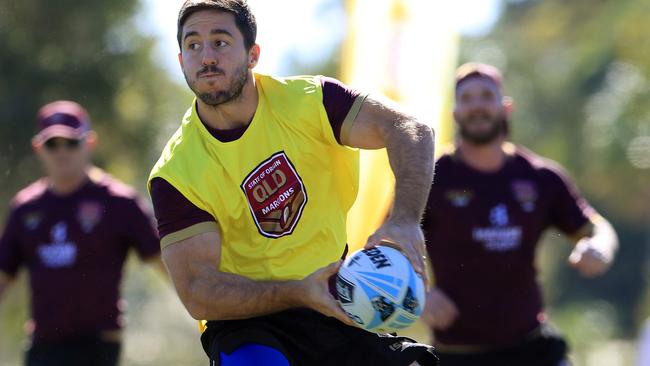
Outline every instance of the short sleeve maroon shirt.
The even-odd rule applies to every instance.
[[[49,190],[46,179],[39,180],[21,191],[15,198],[0,240],[0,271],[13,277],[22,266],[28,270],[31,298],[31,313],[35,326],[33,337],[34,342],[52,341],[121,328],[119,302],[119,290],[123,265],[130,249],[134,249],[141,259],[145,259],[159,255],[160,249],[152,219],[134,190],[103,173],[98,179],[90,179],[76,191],[68,195],[60,196]]]
[[[507,345],[520,340],[538,326],[543,308],[540,288],[536,280],[535,251],[541,235],[547,227],[555,227],[567,234],[576,233],[587,224],[595,212],[583,198],[558,165],[518,147],[500,170],[494,173],[483,173],[470,168],[455,154],[444,155],[437,161],[436,175],[429,198],[423,223],[429,256],[432,262],[436,287],[445,292],[459,308],[459,317],[448,330],[434,332],[438,343],[453,345]]]

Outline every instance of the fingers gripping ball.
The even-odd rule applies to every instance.
[[[416,273],[407,258],[398,250],[384,246],[378,246],[374,248],[354,252],[345,260],[337,275],[336,287],[340,303],[343,309],[360,328],[373,332],[394,332],[408,327],[416,321],[424,308],[425,294],[424,284],[420,275]]]

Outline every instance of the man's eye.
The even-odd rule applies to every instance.
[[[494,100],[494,94],[492,93],[483,93],[482,95],[482,99],[485,101],[490,101]]]

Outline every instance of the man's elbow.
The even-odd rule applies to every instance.
[[[229,317],[224,311],[219,311],[218,307],[214,306],[210,306],[203,303],[199,301],[185,301],[184,304],[186,309],[191,317],[196,320],[229,320],[233,317]]]
[[[190,287],[182,291],[178,291],[179,297],[190,316],[194,319],[199,320],[227,320],[227,313],[223,312],[224,307],[214,303],[214,300],[209,300],[204,295],[205,288],[201,287],[194,288]]]
[[[207,320],[208,316],[206,307],[202,304],[196,301],[184,301],[185,308],[193,319],[198,320]],[[210,319],[213,320],[215,319]]]
[[[409,139],[415,143],[421,145],[429,145],[433,144],[434,140],[434,131],[432,127],[419,120],[415,118],[411,118],[410,120],[403,125],[402,131],[405,132]]]
[[[418,122],[417,124],[418,128],[418,132],[419,136],[421,136],[422,140],[430,141],[434,141],[435,132],[432,126],[430,126],[422,122]]]
[[[433,126],[429,126],[427,125],[428,130],[427,134],[428,133],[432,141],[435,140],[435,130]]]
[[[191,317],[197,320],[204,320],[208,318],[207,309],[205,304],[197,294],[200,290],[193,287],[192,281],[179,281],[172,276],[173,282],[178,296],[187,311]]]

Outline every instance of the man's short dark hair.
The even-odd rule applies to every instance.
[[[179,12],[177,27],[177,38],[179,46],[182,50],[182,41],[183,27],[185,22],[190,15],[198,11],[205,10],[213,10],[230,13],[234,15],[237,27],[244,37],[244,42],[246,49],[250,49],[255,44],[256,38],[257,27],[255,18],[250,9],[246,0],[186,0],[183,4]]]

